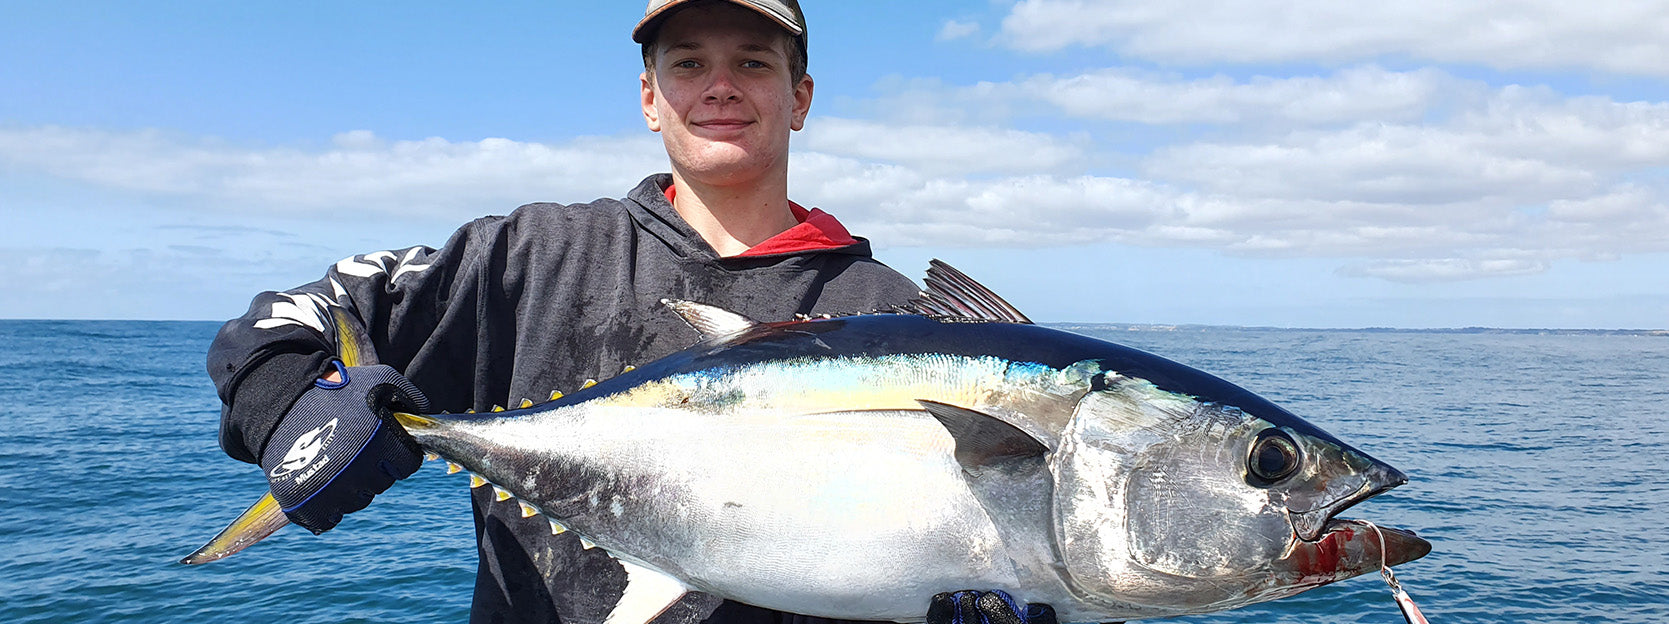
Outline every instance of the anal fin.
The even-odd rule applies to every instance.
[[[603,624],[645,624],[665,611],[690,590],[681,581],[655,570],[623,560],[618,560],[627,573],[627,584],[619,601],[605,620]]]
[[[703,340],[736,336],[761,325],[758,322],[736,313],[718,307],[687,301],[662,298],[661,303],[674,311],[699,333]]]

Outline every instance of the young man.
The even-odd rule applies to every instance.
[[[717,305],[760,320],[785,320],[799,314],[864,312],[901,303],[917,293],[914,283],[871,258],[867,242],[853,237],[829,214],[796,206],[786,197],[789,133],[801,128],[812,101],[814,81],[805,74],[805,21],[795,0],[655,0],[632,35],[644,48],[645,71],[640,78],[642,110],[649,129],[662,134],[672,173],[649,176],[623,199],[573,205],[529,204],[506,216],[481,218],[460,228],[440,249],[419,247],[348,257],[330,268],[323,279],[286,292],[260,293],[244,316],[226,323],[211,348],[207,364],[224,404],[220,443],[231,457],[262,465],[285,512],[296,523],[320,533],[417,468],[420,459],[383,420],[390,408],[460,411],[537,401],[691,345],[698,335],[658,302],[669,297]],[[552,535],[544,518],[522,518],[517,505],[495,501],[489,487],[472,491],[480,560],[471,621],[601,623],[621,594],[625,578],[618,564],[601,551],[584,549],[572,534]],[[656,622],[782,622],[806,619],[692,594]],[[382,366],[347,368],[335,361],[329,319],[340,310],[366,326]]]

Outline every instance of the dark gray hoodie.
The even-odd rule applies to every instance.
[[[220,445],[235,459],[255,463],[277,423],[306,388],[324,372],[336,348],[326,329],[330,307],[344,307],[368,328],[379,360],[402,371],[429,399],[433,409],[457,412],[547,399],[553,391],[571,392],[588,379],[600,380],[696,343],[698,335],[659,302],[668,297],[713,304],[762,321],[788,320],[796,314],[865,312],[903,303],[917,293],[916,284],[872,258],[867,242],[857,238],[842,246],[820,245],[757,256],[721,258],[674,210],[664,194],[671,176],[663,174],[644,179],[626,198],[572,205],[528,204],[506,216],[481,218],[459,229],[441,249],[419,247],[354,256],[331,266],[324,279],[281,293],[261,292],[245,315],[224,325],[209,352],[208,369],[224,404]],[[522,518],[515,503],[495,502],[488,487],[472,495],[480,558],[471,622],[602,622],[622,593],[626,577],[617,563],[599,550],[583,550],[573,533],[551,536],[544,518]],[[814,620],[691,594],[655,621],[663,624],[688,623],[707,618],[732,624],[762,624]]]

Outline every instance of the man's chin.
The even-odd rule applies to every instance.
[[[687,154],[682,158],[670,150],[668,154],[673,154],[673,166],[683,180],[689,183],[711,186],[733,186],[770,182],[774,175],[786,180],[786,167],[780,166],[787,158],[778,159],[764,158],[738,145],[719,143],[714,143],[694,154]]]

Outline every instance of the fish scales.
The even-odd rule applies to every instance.
[[[991,552],[996,529],[963,491],[967,488],[948,452],[952,440],[934,420],[914,412],[871,411],[790,416],[754,411],[720,414],[603,407],[525,415],[514,422],[496,422],[471,433],[476,443],[458,447],[437,443],[443,454],[470,455],[557,426],[565,435],[546,437],[514,461],[476,469],[495,481],[533,472],[543,474],[537,483],[508,485],[521,498],[532,500],[572,529],[613,552],[628,553],[664,571],[709,588],[734,586],[775,593],[778,598],[826,592],[828,583],[880,597],[885,586],[966,577],[972,572],[1009,586],[1013,577],[995,565]],[[911,564],[936,559],[950,566],[938,579],[923,578],[924,571]],[[885,614],[884,609],[857,604],[851,608]],[[780,583],[759,585],[761,574]],[[765,599],[742,592],[737,599]]]

